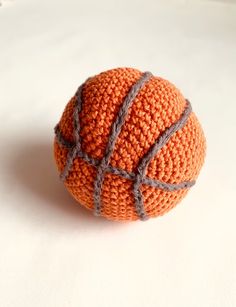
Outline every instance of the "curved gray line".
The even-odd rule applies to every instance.
[[[74,136],[75,142],[74,146],[70,149],[67,155],[67,158],[66,163],[64,169],[60,175],[61,180],[65,181],[68,175],[73,164],[75,158],[77,154],[81,149],[81,145],[80,128],[79,114],[81,110],[82,106],[82,91],[85,84],[87,80],[78,88],[78,89],[75,95],[77,97],[76,102],[74,108],[73,118],[74,130]]]
[[[107,170],[107,172],[111,173],[115,175],[117,175],[126,179],[131,180],[133,181],[135,178],[135,173],[131,172],[130,173],[126,171],[119,168],[116,168],[110,165],[108,165]]]
[[[174,191],[178,190],[192,187],[195,183],[195,181],[186,181],[175,184],[166,183],[158,180],[153,179],[149,177],[144,177],[142,183],[153,187],[168,191]],[[122,169],[114,167],[110,165],[109,164],[106,171],[115,175],[117,175],[124,178],[129,180],[134,181],[136,176],[134,172],[128,172]],[[68,149],[71,149],[74,145],[75,144],[71,142],[66,140],[63,136],[58,125],[55,128],[56,139],[59,145],[63,146]],[[100,163],[100,161],[99,160],[89,156],[89,155],[81,150],[80,151],[76,153],[76,157],[78,156],[90,165],[94,167],[98,167]]]
[[[174,184],[168,183],[166,183],[159,180],[153,179],[149,177],[144,177],[142,181],[143,184],[147,185],[164,190],[169,191],[174,191],[182,189],[184,189],[192,187],[195,183],[195,181],[184,181],[177,184],[178,183],[172,183]],[[132,181],[135,181],[136,174],[132,172],[130,172],[130,173],[124,170],[117,168],[113,167],[109,165],[107,169],[107,172],[111,173]]]
[[[133,188],[135,202],[136,210],[141,219],[144,220],[147,218],[145,212],[143,201],[142,193],[140,187],[143,182],[148,165],[161,148],[168,142],[172,135],[184,126],[192,110],[190,102],[186,99],[186,106],[184,111],[180,117],[178,121],[173,124],[168,128],[158,137],[153,146],[151,146],[148,152],[144,155],[139,164],[137,168],[137,173]]]
[[[64,138],[60,129],[59,124],[57,124],[54,129],[54,130],[58,144],[68,149],[70,149],[76,144],[73,142],[71,142],[67,140]]]
[[[82,91],[87,80],[86,80],[78,89],[75,95],[77,99],[76,98],[76,103],[74,107],[73,121],[74,125],[74,137],[77,151],[81,150],[81,143],[80,128],[81,130],[80,124],[79,115],[81,111],[82,107]]]
[[[141,220],[144,221],[148,219],[148,217],[145,210],[144,206],[142,193],[140,187],[142,183],[143,177],[142,179],[142,174],[138,173],[137,173],[134,181],[133,188],[133,192],[135,203],[135,205],[136,211]]]
[[[157,188],[167,191],[175,191],[183,189],[186,189],[192,187],[195,183],[195,181],[184,181],[180,183],[176,184],[166,183],[158,180],[152,179],[148,177],[144,177],[142,181],[143,184],[151,186]]]
[[[186,98],[186,106],[184,111],[180,117],[178,121],[173,124],[162,133],[157,139],[154,144],[149,150],[142,158],[138,168],[142,172],[146,170],[149,164],[154,157],[163,146],[167,143],[174,133],[181,129],[186,123],[190,114],[191,114],[192,110],[192,108],[190,103]]]
[[[128,111],[137,95],[146,82],[151,78],[152,74],[149,72],[145,72],[137,82],[132,86],[123,103],[111,128],[111,130],[107,145],[105,151],[104,157],[102,159],[98,168],[96,178],[94,184],[94,215],[100,215],[101,209],[101,193],[104,177],[106,171],[112,154],[115,146],[115,144],[126,118]]]
[[[77,151],[76,152],[76,147],[73,147],[72,149],[68,151],[66,161],[65,167],[64,168],[60,175],[60,179],[64,182],[69,174],[71,168],[73,164],[73,162],[76,157]]]

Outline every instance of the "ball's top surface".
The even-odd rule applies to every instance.
[[[191,185],[197,178],[205,156],[205,139],[200,125],[188,102],[174,85],[164,79],[130,68],[120,68],[107,71],[88,79],[80,88],[77,93],[68,103],[55,132],[62,137],[55,140],[55,157],[60,173],[67,167],[65,183],[72,195],[83,205],[108,218],[118,220],[132,220],[160,215],[172,208],[184,196]],[[72,146],[62,146],[62,139]],[[68,152],[71,160],[68,170]]]

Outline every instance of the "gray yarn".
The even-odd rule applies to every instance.
[[[142,182],[143,184],[164,190],[169,191],[176,191],[181,189],[188,188],[192,187],[195,183],[195,181],[187,181],[176,184],[167,183],[157,180],[150,178],[146,176],[146,177],[143,178]],[[135,181],[136,176],[134,172],[128,172],[122,169],[114,167],[110,165],[109,164],[106,170],[107,173],[111,173],[113,174],[132,181]],[[78,157],[85,161],[90,165],[97,168],[100,163],[100,161],[99,160],[89,156],[88,154],[82,151],[77,152],[77,157]],[[57,143],[65,147],[66,148],[71,149],[74,145],[70,142],[66,141],[63,137],[59,127],[56,126],[55,130]]]
[[[103,157],[97,170],[96,178],[94,184],[94,211],[95,215],[100,215],[101,211],[101,192],[105,173],[109,163],[111,157],[114,150],[116,141],[120,133],[122,127],[125,122],[126,117],[128,113],[128,111],[140,90],[151,77],[153,75],[149,72],[145,72],[137,82],[132,86],[123,103],[111,128],[111,132],[108,141],[105,151],[104,157]]]
[[[71,149],[74,145],[74,143],[64,139],[64,138],[60,130],[59,124],[57,124],[54,129],[55,135],[56,135],[57,143],[62,146],[68,149]]]
[[[66,164],[63,171],[60,175],[61,180],[65,181],[73,164],[73,162],[76,157],[81,150],[81,143],[80,128],[79,113],[81,112],[82,106],[82,91],[85,84],[88,80],[88,78],[78,89],[75,95],[77,99],[76,98],[76,103],[74,109],[73,119],[74,129],[74,135],[75,143],[73,147],[69,150],[66,161]]]
[[[100,215],[101,211],[101,194],[104,177],[107,172],[123,177],[134,182],[133,187],[133,191],[136,211],[141,220],[146,220],[147,216],[144,207],[142,193],[140,187],[143,184],[168,191],[175,191],[181,189],[189,188],[195,184],[195,181],[188,181],[175,184],[166,183],[145,176],[148,166],[150,162],[161,148],[167,143],[173,134],[184,126],[191,112],[191,107],[190,102],[186,100],[187,105],[183,113],[178,121],[165,130],[141,160],[137,168],[137,173],[130,172],[111,166],[109,162],[115,147],[115,144],[126,118],[129,109],[140,90],[146,82],[150,79],[152,75],[150,72],[145,72],[142,76],[131,88],[122,105],[119,111],[116,119],[111,128],[110,136],[105,151],[104,157],[100,160],[90,157],[87,153],[82,151],[81,144],[80,127],[79,114],[82,108],[82,91],[84,86],[88,79],[80,86],[75,94],[77,98],[74,110],[73,118],[74,130],[74,142],[72,142],[65,140],[60,130],[59,124],[55,128],[56,139],[59,145],[69,149],[64,169],[60,175],[60,178],[64,181],[67,177],[72,166],[75,158],[79,157],[91,165],[97,168],[96,178],[94,184],[94,215]]]
[[[142,183],[148,166],[151,161],[161,148],[168,142],[172,135],[184,126],[192,110],[191,105],[187,99],[186,101],[187,105],[184,111],[178,121],[165,130],[158,138],[154,144],[149,150],[143,157],[138,165],[136,178],[133,186],[134,198],[135,200],[136,210],[141,219],[146,219],[146,215],[144,209],[142,193],[141,194],[140,186]]]

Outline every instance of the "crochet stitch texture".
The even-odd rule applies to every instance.
[[[128,220],[145,219],[163,214],[175,206],[184,196],[190,187],[194,184],[204,160],[205,152],[205,138],[200,125],[195,115],[192,111],[189,101],[185,99],[176,87],[169,82],[159,77],[155,77],[150,73],[142,73],[136,69],[126,68],[119,68],[104,72],[94,77],[90,78],[80,86],[74,97],[68,103],[59,123],[55,129],[56,135],[54,143],[54,152],[57,165],[66,186],[69,191],[77,201],[98,215],[114,220]]]

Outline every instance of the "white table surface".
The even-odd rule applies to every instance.
[[[143,1],[113,0],[87,1],[1,0],[0,13],[0,244],[0,307],[7,307],[94,307],[139,307],[143,306],[154,307],[230,307],[236,306],[236,220],[236,140],[236,1]],[[204,128],[208,144],[206,162],[197,183],[180,205],[163,217],[143,222],[122,224],[96,218],[90,213],[76,205],[59,180],[52,154],[53,128],[59,119],[65,105],[80,83],[89,76],[117,66],[129,66],[150,71],[175,83],[190,100]]]

